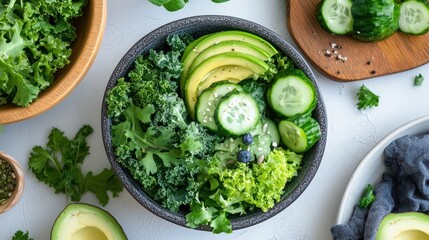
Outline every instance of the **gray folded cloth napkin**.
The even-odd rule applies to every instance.
[[[345,224],[339,224],[332,227],[331,232],[334,240],[374,240],[380,223],[385,216],[390,213],[411,212],[429,212],[429,185],[425,183],[429,182],[429,134],[424,135],[416,136],[408,135],[395,140],[386,147],[384,151],[384,159],[387,171],[382,175],[382,181],[374,186],[376,199],[369,208],[359,208],[356,203],[353,213],[349,222]]]

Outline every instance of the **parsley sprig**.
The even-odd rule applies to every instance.
[[[359,89],[358,94],[357,92],[358,100],[357,107],[359,110],[369,108],[378,106],[379,100],[379,96],[375,94],[369,89],[364,85],[362,85]]]
[[[36,176],[38,180],[55,189],[55,193],[65,193],[71,201],[78,202],[84,193],[89,192],[94,193],[100,204],[104,206],[108,203],[109,197],[107,192],[110,191],[115,198],[118,194],[124,188],[112,169],[105,169],[95,176],[90,170],[86,175],[82,172],[81,165],[89,154],[89,147],[87,144],[86,139],[93,131],[92,127],[88,125],[84,125],[78,131],[73,139],[68,139],[61,130],[53,127],[48,139],[46,148],[39,146],[33,147],[29,161],[29,167]]]
[[[31,239],[27,230],[25,233],[21,230],[18,230],[14,235],[12,238],[12,240],[33,240],[32,237]]]

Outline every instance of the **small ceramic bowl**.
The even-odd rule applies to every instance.
[[[303,57],[285,40],[280,36],[272,31],[260,25],[247,20],[228,16],[219,16],[210,15],[206,16],[197,16],[178,20],[160,27],[142,38],[126,53],[117,66],[107,84],[106,93],[115,86],[118,79],[126,75],[135,60],[139,55],[148,53],[150,48],[160,50],[165,48],[167,36],[174,33],[179,34],[189,34],[196,38],[203,35],[226,30],[243,30],[257,35],[267,40],[279,50],[292,59],[298,68],[304,71],[316,87],[317,95],[317,104],[316,108],[313,112],[313,117],[319,122],[321,129],[321,139],[304,155],[302,167],[297,176],[290,182],[286,186],[283,194],[279,202],[272,208],[266,212],[258,211],[254,211],[242,216],[233,216],[231,220],[232,228],[237,229],[248,227],[266,220],[282,211],[295,201],[304,191],[310,183],[317,171],[322,159],[325,147],[327,136],[327,122],[325,106],[314,75],[311,69]],[[112,136],[111,131],[111,121],[107,115],[107,106],[103,100],[102,109],[102,132],[104,145],[109,161],[123,183],[125,187],[136,200],[143,206],[155,214],[169,221],[177,224],[186,227],[186,223],[185,212],[173,212],[163,207],[144,192],[141,185],[130,175],[129,171],[117,162],[114,149],[111,140]],[[197,228],[201,230],[211,230],[209,226],[204,225]]]
[[[107,0],[89,0],[82,16],[76,19],[74,23],[77,33],[77,38],[72,45],[72,54],[69,59],[70,63],[55,73],[54,82],[50,87],[41,92],[37,99],[27,107],[20,107],[12,104],[0,105],[0,124],[6,124],[20,121],[34,117],[48,110],[60,102],[73,91],[89,70],[98,52],[104,34],[107,12]]]
[[[21,197],[23,193],[25,182],[24,174],[21,166],[17,160],[3,152],[0,151],[0,160],[5,161],[12,166],[13,171],[15,175],[15,178],[16,184],[11,196],[4,202],[0,206],[0,214],[4,213],[12,208],[17,204]]]

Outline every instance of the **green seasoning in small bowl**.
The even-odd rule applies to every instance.
[[[0,214],[5,212],[11,209],[18,202],[21,197],[23,193],[24,185],[24,175],[21,167],[18,161],[3,152],[0,151]]]
[[[4,160],[0,158],[0,205],[1,205],[12,196],[12,194],[16,186],[16,176],[12,166],[5,160]]]

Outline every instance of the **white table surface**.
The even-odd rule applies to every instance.
[[[217,239],[300,240],[331,239],[330,228],[335,222],[339,204],[348,181],[356,166],[369,150],[388,133],[410,120],[429,114],[429,64],[404,72],[357,82],[342,83],[331,80],[322,75],[314,69],[327,109],[328,123],[328,139],[323,160],[315,177],[303,194],[291,205],[282,212],[268,220],[255,226],[235,231],[231,234],[214,235],[210,233],[184,228],[163,220],[139,205],[125,189],[118,198],[113,198],[105,208],[120,222],[130,240],[144,239],[205,240]],[[287,30],[286,21],[286,4],[284,0],[232,0],[227,3],[215,4],[208,0],[192,0],[183,10],[176,12],[168,12],[151,4],[146,0],[109,0],[106,32],[98,55],[92,67],[77,88],[62,102],[43,114],[31,119],[5,126],[4,132],[0,134],[0,149],[17,158],[23,166],[26,177],[25,191],[22,199],[13,209],[0,216],[0,240],[8,240],[19,229],[30,232],[30,236],[36,240],[48,240],[51,227],[58,214],[67,205],[64,195],[55,195],[52,189],[39,182],[28,169],[27,161],[32,147],[36,145],[46,145],[48,134],[52,127],[58,127],[71,137],[84,124],[90,124],[94,129],[94,133],[89,137],[90,155],[85,161],[84,170],[98,172],[104,167],[110,167],[102,142],[100,127],[101,104],[106,84],[115,66],[126,51],[143,36],[158,27],[176,19],[197,15],[212,14],[230,15],[250,20],[265,26],[274,31],[296,46]],[[380,97],[379,107],[360,111],[356,107],[356,92],[363,83]],[[421,72],[426,79],[420,87],[413,86],[413,78]],[[97,205],[97,201],[92,194],[85,194],[81,201]]]

